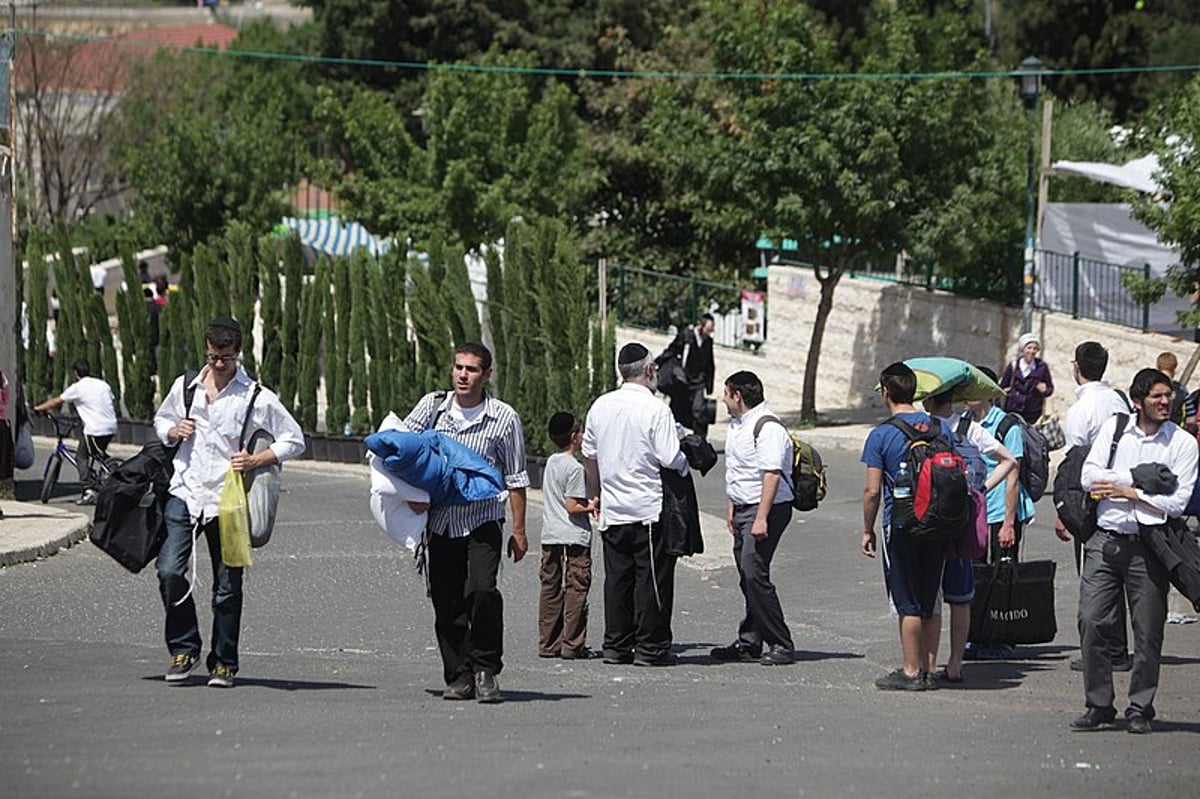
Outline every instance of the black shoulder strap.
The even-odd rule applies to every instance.
[[[1128,397],[1125,392],[1118,388],[1114,388],[1115,393],[1121,398],[1125,405],[1127,409],[1132,410],[1132,406]]]
[[[961,416],[957,427],[956,434],[959,439],[966,440],[968,437],[970,426],[973,421],[971,417],[967,415]]]
[[[1125,431],[1130,418],[1128,414],[1116,414],[1116,427],[1114,431],[1107,464],[1107,468],[1111,470],[1114,462],[1119,440]]]
[[[998,426],[994,437],[1002,444],[1007,434],[1011,429],[1022,421],[1020,417],[1014,413],[1007,413]]]
[[[247,407],[240,434],[238,449],[239,452],[245,449],[248,429],[251,419],[253,409],[257,398],[261,392],[262,388],[261,383],[255,382],[253,390]]]
[[[189,369],[183,373],[184,386],[183,395],[185,410],[184,419],[190,418],[191,407],[196,389],[193,383],[196,378],[199,374],[199,370]]]
[[[445,400],[449,393],[446,389],[434,392],[435,404],[434,413],[428,429],[434,431],[439,420],[446,410],[446,404]]]
[[[919,431],[910,424],[897,416],[892,416],[884,423],[890,425],[900,430],[906,437],[910,443],[926,438]]]

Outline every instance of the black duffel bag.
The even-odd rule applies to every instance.
[[[93,525],[88,539],[131,572],[138,573],[156,556],[166,535],[164,511],[173,470],[172,460],[175,449],[156,441],[146,445],[139,453],[119,465],[99,488]]]
[[[972,643],[983,646],[1040,644],[1052,641],[1057,633],[1054,596],[1055,562],[1050,560],[1018,562],[1010,560],[1000,560],[996,564],[974,563],[976,588],[971,610],[971,625],[969,639]]]

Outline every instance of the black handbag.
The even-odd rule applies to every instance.
[[[1043,644],[1053,640],[1057,633],[1054,597],[1054,582],[1057,564],[1052,560],[1021,561],[1001,560],[994,564],[974,563],[976,588],[971,613],[970,641],[981,646]]]
[[[671,389],[686,387],[687,380],[682,360],[677,357],[670,357],[658,364],[657,389],[665,393]]]

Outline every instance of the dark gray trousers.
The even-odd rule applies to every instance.
[[[756,540],[750,533],[759,505],[735,506],[733,518],[734,534],[733,553],[739,574],[739,583],[745,602],[745,615],[738,629],[738,643],[744,648],[754,653],[760,653],[764,644],[781,646],[790,651],[795,647],[770,575],[770,565],[782,535],[791,519],[792,508],[789,502],[774,504],[767,517],[767,537]]]
[[[1152,555],[1138,536],[1128,536],[1100,529],[1084,544],[1078,617],[1084,668],[1086,707],[1104,709],[1115,706],[1109,643],[1114,639],[1118,625],[1123,624],[1121,606],[1127,597],[1134,634],[1134,647],[1127,714],[1137,713],[1151,719],[1154,715],[1153,704],[1159,680],[1160,661],[1167,610],[1168,576],[1160,561]]]
[[[1115,660],[1124,660],[1128,655],[1128,646],[1126,602],[1123,598],[1119,608],[1120,622],[1113,627],[1114,637],[1109,642],[1108,647],[1111,658]],[[1071,537],[1074,551],[1077,574],[1082,574],[1082,560],[1083,546],[1078,537]]]

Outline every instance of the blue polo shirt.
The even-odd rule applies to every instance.
[[[989,524],[1004,522],[1006,482],[1002,482],[987,493],[987,514]],[[1019,425],[1013,425],[1007,433],[1002,443],[1016,459],[1021,459],[1024,455],[1024,438]],[[1015,519],[1023,523],[1035,515],[1035,507],[1024,486],[1018,482],[1019,490]],[[1001,423],[1007,414],[1000,407],[993,405],[980,423],[988,432],[995,435]],[[981,453],[989,474],[989,476],[999,463],[987,454]]]

